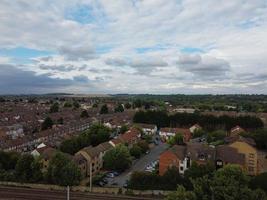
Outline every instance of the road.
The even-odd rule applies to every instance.
[[[157,160],[159,159],[159,155],[167,148],[167,145],[165,143],[161,143],[160,141],[160,144],[151,149],[149,154],[146,155],[142,157],[133,164],[131,168],[126,171],[118,176],[112,179],[112,180],[109,184],[115,183],[119,184],[116,186],[120,187],[124,187],[123,186],[130,177],[131,173],[135,171],[144,171],[146,166],[153,161]]]
[[[47,190],[41,189],[20,188],[18,187],[8,187],[0,186],[0,200],[50,200],[54,199],[57,200],[66,200],[66,191]],[[100,200],[98,199],[105,200],[152,200],[155,198],[151,198],[139,196],[125,196],[121,195],[103,194],[90,193],[80,192],[70,192],[70,200]]]

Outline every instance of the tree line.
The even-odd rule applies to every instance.
[[[194,162],[190,169],[186,170],[183,176],[179,175],[179,171],[176,167],[169,168],[163,176],[159,176],[157,173],[141,172],[134,172],[131,176],[129,184],[129,189],[148,190],[165,190],[174,191],[169,194],[166,199],[171,200],[195,200],[212,199],[227,200],[231,199],[236,200],[266,200],[267,196],[266,195],[267,190],[265,182],[267,179],[266,173],[252,178],[246,175],[244,171],[238,165],[228,165],[216,171],[213,165],[209,164],[205,165],[199,165]]]
[[[73,161],[69,156],[60,152],[56,152],[52,157],[46,170],[43,165],[40,157],[36,158],[29,154],[21,154],[13,152],[6,152],[0,151],[0,181],[7,181],[29,183],[44,183],[55,184],[64,186],[69,185],[78,185],[81,179],[81,173],[79,169]]]
[[[260,118],[252,116],[236,116],[238,117],[226,116],[227,115],[217,117],[212,115],[204,115],[197,113],[177,113],[169,115],[163,111],[138,111],[134,116],[133,121],[136,123],[142,123],[155,124],[159,127],[189,127],[197,123],[205,129],[211,131],[220,129],[225,130],[229,130],[235,126],[238,125],[245,129],[249,130],[253,130],[263,128],[264,124]]]

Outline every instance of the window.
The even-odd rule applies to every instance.
[[[254,170],[254,167],[248,167],[248,171],[251,172],[255,171]]]
[[[180,170],[180,171],[184,171],[182,170],[184,169],[181,165]]]
[[[255,154],[251,153],[249,154],[249,158],[254,158],[255,156]]]

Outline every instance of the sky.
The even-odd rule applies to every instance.
[[[174,94],[178,93],[191,94],[267,94],[267,0],[135,0],[11,0],[0,0],[0,94],[20,94],[64,92],[82,94],[148,93],[153,94]]]

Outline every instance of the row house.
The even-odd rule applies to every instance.
[[[31,137],[27,137],[25,136],[21,138],[18,138],[12,141],[7,141],[6,145],[2,146],[2,149],[4,149],[7,151],[15,151],[22,152],[31,150],[34,147],[43,142],[48,144],[53,143],[53,144],[58,140],[57,144],[61,144],[59,143],[64,140],[65,136],[69,135],[73,135],[85,130],[88,129],[91,123],[90,120],[85,120],[77,123],[76,122],[74,126],[58,126],[53,128],[55,129],[50,129],[37,133],[33,136]],[[50,145],[53,146],[55,145]]]
[[[153,124],[135,123],[137,124],[133,124],[136,126],[141,128],[145,135],[155,135],[157,131],[157,125]]]
[[[159,174],[162,175],[171,167],[175,167],[179,169],[179,173],[182,174],[188,169],[189,169],[193,162],[198,163],[196,164],[203,165],[209,163],[213,164],[218,168],[222,167],[227,164],[237,164],[244,168],[245,162],[244,155],[238,152],[238,151],[231,147],[224,145],[216,148],[201,144],[193,143],[189,143],[185,146],[179,145],[175,145],[171,148],[164,152],[160,155],[159,164]]]
[[[114,147],[118,145],[119,144],[124,144],[130,148],[139,141],[140,141],[141,136],[141,132],[137,128],[131,127],[133,128],[129,128],[131,129],[127,131],[123,134],[122,134],[115,138],[110,141],[110,144]]]
[[[12,139],[14,139],[24,136],[24,130],[22,125],[20,124],[12,124],[14,125],[3,127],[2,131],[3,130],[4,130],[6,135]]]
[[[131,128],[131,129],[122,134],[118,137],[113,139],[108,142],[106,142],[102,143],[95,147],[90,146],[82,149],[78,152],[75,154],[74,159],[76,163],[80,169],[83,177],[88,177],[93,176],[99,172],[102,169],[103,165],[103,157],[107,151],[111,149],[120,144],[124,144],[128,146],[130,148],[140,140],[141,134],[139,130],[135,128]]]
[[[170,138],[175,136],[175,135],[179,133],[183,135],[184,141],[185,142],[189,142],[192,137],[192,132],[191,134],[190,129],[182,128],[176,128],[164,127],[166,128],[161,128],[159,132],[159,135],[163,141],[166,141],[170,139]]]

